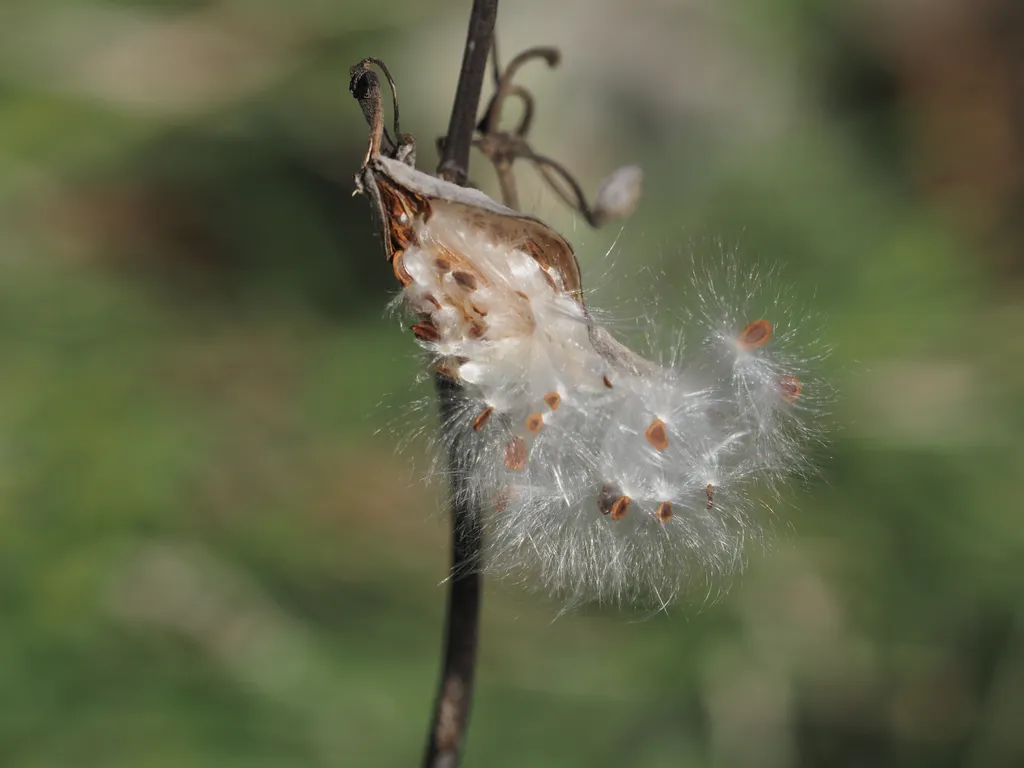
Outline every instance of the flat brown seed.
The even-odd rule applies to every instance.
[[[494,406],[487,406],[483,411],[474,418],[472,425],[474,431],[478,431],[483,428],[494,411]]]
[[[543,398],[545,402],[552,411],[557,410],[561,401],[561,397],[558,392],[552,391],[547,394]]]
[[[400,250],[396,250],[393,254],[392,261],[393,273],[403,287],[412,282],[413,278],[408,272],[404,264],[404,251]]]
[[[457,284],[468,291],[474,291],[477,286],[477,278],[471,272],[461,271],[452,272],[452,277]]]
[[[602,486],[598,493],[597,500],[598,508],[602,514],[606,515],[610,513],[615,502],[623,495],[621,487],[617,483],[611,482],[605,482]]]
[[[550,272],[546,269],[542,267],[541,269],[541,273],[544,278],[554,292],[558,293],[559,289],[555,281]]]
[[[468,336],[473,339],[481,339],[487,331],[488,325],[481,320],[476,320],[471,323],[468,332]]]
[[[442,257],[438,257],[435,261],[435,266],[437,270],[443,273],[447,273],[451,268],[451,262],[446,258]]]
[[[440,334],[436,326],[429,322],[421,322],[410,326],[410,330],[414,333],[418,340],[430,343],[436,342],[440,340]]]
[[[603,382],[605,387],[610,389],[614,387],[611,381],[608,376],[603,376]]]
[[[474,302],[470,302],[470,307],[472,311],[481,317],[486,317],[488,313],[486,309],[482,308]]]
[[[622,496],[614,502],[610,511],[610,516],[612,520],[618,520],[624,517],[631,502],[631,498],[628,496]]]
[[[714,501],[714,485],[709,483],[706,487],[705,491],[708,500],[707,502],[706,509],[710,511],[713,507]]]
[[[795,402],[799,397],[802,391],[802,384],[796,377],[782,377],[779,382],[779,387],[782,398],[788,402]]]
[[[769,341],[772,335],[773,328],[770,322],[763,319],[759,319],[747,325],[740,334],[739,341],[741,346],[746,349],[751,349],[762,346]]]
[[[672,517],[673,511],[672,505],[670,501],[661,501],[659,504],[655,512],[656,517],[661,523],[665,523]]]
[[[506,445],[504,451],[504,462],[507,468],[514,471],[523,469],[527,463],[527,449],[525,443],[521,437],[515,436]]]
[[[528,240],[523,243],[522,248],[526,253],[538,262],[543,270],[550,266],[550,262],[542,247],[537,243],[531,240]]]
[[[656,418],[649,426],[646,431],[645,435],[650,445],[659,451],[664,451],[668,446],[669,442],[665,424],[661,419]]]
[[[543,425],[543,417],[541,413],[537,412],[529,415],[526,420],[525,425],[528,431],[535,435],[539,432]]]
[[[446,362],[440,362],[435,367],[435,371],[440,375],[454,382],[458,382],[460,379],[458,363],[454,364]]]
[[[428,320],[433,313],[441,309],[441,304],[431,293],[410,293],[406,299],[410,309],[420,315],[423,320]]]

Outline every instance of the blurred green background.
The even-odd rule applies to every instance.
[[[348,89],[348,66],[370,54],[388,62],[403,97],[403,129],[420,137],[420,168],[434,167],[433,139],[446,127],[470,2],[309,0],[2,0],[0,29],[0,766],[15,768],[98,766],[121,768],[418,765],[438,669],[447,544],[438,488],[419,481],[428,463],[407,403],[430,396],[410,334],[384,310],[395,289],[364,199],[350,197],[366,133]],[[628,313],[659,273],[660,312],[678,318],[672,287],[685,284],[692,259],[735,248],[742,263],[779,264],[806,304],[824,316],[839,401],[822,475],[781,511],[770,552],[751,551],[750,567],[718,601],[697,595],[652,619],[592,608],[554,621],[559,605],[510,585],[487,582],[477,694],[465,760],[469,766],[1024,766],[1024,376],[1024,8],[1018,0],[715,0],[549,3],[525,0],[499,10],[499,43],[504,57],[535,43],[561,46],[565,63],[553,72],[534,64],[521,75],[540,101],[533,146],[571,167],[591,192],[612,167],[635,161],[647,171],[645,199],[628,223],[591,233],[521,169],[524,205],[571,236],[596,304]],[[493,193],[494,177],[477,157],[472,178]]]

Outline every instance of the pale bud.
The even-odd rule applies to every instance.
[[[603,223],[612,218],[622,218],[631,214],[636,207],[642,194],[643,171],[636,165],[626,165],[615,170],[603,180],[597,192],[591,214],[596,222]]]

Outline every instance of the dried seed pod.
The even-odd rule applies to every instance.
[[[380,220],[385,250],[409,307],[423,319],[413,330],[432,356],[431,365],[458,384],[459,407],[438,431],[445,453],[460,470],[455,497],[494,501],[481,511],[488,549],[484,566],[500,573],[538,573],[544,585],[577,601],[653,601],[662,607],[684,587],[697,562],[723,568],[742,561],[743,543],[756,536],[757,517],[740,508],[748,482],[780,484],[790,472],[805,472],[810,464],[801,443],[821,438],[815,410],[825,390],[810,366],[823,355],[795,346],[795,319],[779,303],[786,292],[730,262],[718,273],[725,281],[693,279],[698,301],[668,365],[659,365],[630,351],[597,322],[583,304],[578,266],[568,241],[543,223],[501,206],[477,191],[453,186],[412,168],[404,139],[387,140],[375,113],[368,155],[357,181]],[[578,189],[562,189],[589,221],[629,212],[639,195],[640,173],[620,168],[602,186],[590,210]],[[767,319],[756,319],[738,332],[737,318],[757,317],[755,310],[769,312],[787,329],[769,345],[775,329]],[[730,488],[725,510],[715,509],[716,487]],[[786,408],[806,387],[816,395],[798,408]],[[565,180],[565,171],[548,162],[546,171]],[[704,489],[706,504],[693,498],[693,488]],[[779,373],[797,370],[804,381]]]

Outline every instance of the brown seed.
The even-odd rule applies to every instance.
[[[414,213],[419,216],[425,221],[429,220],[432,214],[432,208],[429,200],[425,197],[407,190],[406,195],[407,201]]]
[[[479,339],[483,337],[488,327],[482,320],[476,320],[471,323],[468,332],[468,336],[473,339]]]
[[[416,240],[416,236],[411,221],[417,217],[425,221],[431,216],[431,207],[428,200],[406,189],[395,186],[379,175],[376,180],[382,207],[386,213],[392,251],[405,249]]]
[[[673,511],[672,505],[670,501],[661,501],[659,504],[655,512],[657,519],[664,524],[672,517]]]
[[[478,431],[483,428],[494,411],[494,406],[487,406],[483,411],[474,418],[472,425],[474,431]]]
[[[538,412],[528,416],[525,423],[526,427],[532,434],[536,435],[542,427],[544,422],[542,414]]]
[[[613,388],[612,382],[611,381],[608,376],[603,376],[603,380],[604,386],[610,389]]]
[[[602,514],[610,515],[613,520],[619,520],[625,515],[631,501],[630,497],[623,494],[621,489],[616,483],[608,482],[603,485],[599,492],[597,501],[598,507]]]
[[[400,250],[396,250],[393,254],[392,262],[393,272],[396,278],[403,287],[412,282],[413,278],[407,270],[404,264],[404,251]]]
[[[508,491],[501,491],[496,493],[493,500],[493,504],[496,511],[501,512],[506,509],[511,499],[511,493]]]
[[[527,449],[525,443],[521,437],[515,436],[506,445],[504,451],[504,462],[507,468],[514,471],[521,470],[526,466],[527,460]]]
[[[542,268],[541,273],[553,291],[557,293],[560,291],[555,280],[547,269]]]
[[[708,500],[707,502],[706,509],[710,511],[713,507],[714,501],[714,486],[709,483],[706,487],[705,491]]]
[[[631,502],[631,498],[628,496],[623,496],[614,502],[610,511],[610,516],[612,520],[618,520],[625,516],[626,513]]]
[[[378,184],[381,194],[381,200],[388,213],[388,220],[387,224],[393,252],[406,249],[415,241],[415,232],[409,222],[409,217],[404,193],[397,190],[387,185]],[[402,221],[404,215],[406,221]]]
[[[745,349],[752,349],[763,345],[768,342],[772,335],[773,328],[770,322],[763,319],[759,319],[747,325],[740,334],[739,341],[741,346]]]
[[[435,366],[435,371],[440,375],[454,382],[458,382],[460,379],[458,364],[453,365],[442,361]]]
[[[414,239],[412,227],[405,227],[391,226],[390,239],[392,250],[394,252],[402,251],[414,244]]]
[[[645,433],[647,440],[653,447],[659,451],[664,451],[668,446],[669,442],[665,424],[661,419],[656,418],[647,429]]]
[[[451,264],[450,260],[444,257],[439,257],[435,259],[435,266],[437,270],[443,273],[447,273],[451,268]]]
[[[526,301],[529,302],[530,300],[529,296],[524,291],[520,290],[515,290],[516,294]]]
[[[782,377],[779,382],[779,387],[782,398],[788,402],[793,402],[797,400],[802,391],[802,384],[796,377]]]
[[[440,339],[440,334],[436,326],[429,322],[425,321],[410,326],[410,328],[418,340],[430,343],[438,342]]]
[[[561,400],[559,393],[555,391],[552,391],[547,394],[543,398],[545,402],[552,411],[558,410]]]
[[[550,262],[542,247],[533,240],[526,240],[522,245],[522,250],[536,260],[543,270],[550,266]]]
[[[474,302],[470,302],[470,307],[472,311],[481,317],[486,317],[488,313],[487,310],[482,308]]]
[[[410,293],[407,299],[410,309],[418,314],[425,320],[429,319],[432,314],[442,308],[440,303],[431,293],[417,293]]]
[[[598,507],[602,514],[606,515],[610,513],[612,505],[617,499],[623,495],[620,486],[613,482],[605,482],[602,486],[598,493],[597,500]]]
[[[452,277],[457,284],[468,291],[474,291],[477,286],[477,279],[475,275],[469,272],[463,271],[458,271],[452,272]]]

